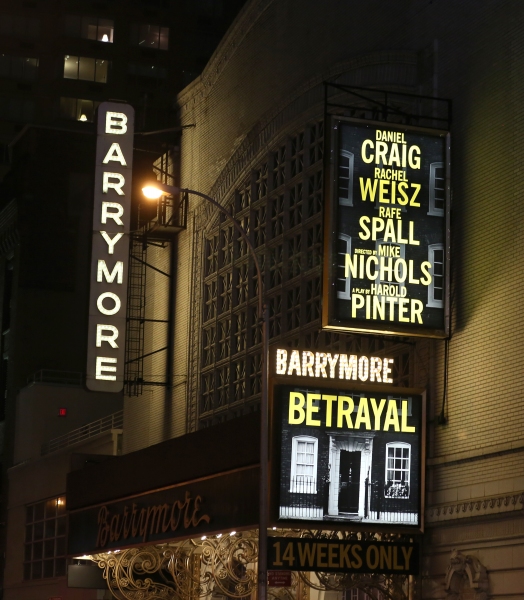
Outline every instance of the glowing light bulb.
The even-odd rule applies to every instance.
[[[87,118],[85,114],[81,114],[80,119],[79,117],[79,121],[85,122],[86,120],[87,122]]]
[[[107,34],[103,34],[101,41],[104,42],[109,42],[109,39]]]
[[[161,195],[162,197],[163,192],[159,189],[151,185],[149,185],[142,188],[142,191],[145,197],[152,200],[160,198]]]

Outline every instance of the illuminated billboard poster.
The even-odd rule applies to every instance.
[[[129,247],[130,211],[134,124],[134,110],[128,104],[105,102],[99,105],[97,116],[97,142],[94,184],[93,227],[90,289],[86,385],[92,391],[117,392],[122,391],[124,380],[124,368]]]
[[[355,384],[304,380],[299,384],[286,382],[290,378],[282,378],[283,382],[275,381],[273,389],[273,464],[278,473],[271,478],[277,491],[278,507],[273,511],[277,521],[292,522],[316,522],[315,526],[362,527],[367,530],[407,530],[415,533],[422,530],[424,442],[424,395],[419,391],[390,387],[385,391],[378,391],[376,386],[361,387]]]
[[[431,337],[446,337],[448,333],[449,247],[449,136],[446,132],[339,118],[333,118],[331,130],[331,162],[328,175],[325,232],[323,327],[329,329]]]

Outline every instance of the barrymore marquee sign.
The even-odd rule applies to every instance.
[[[335,118],[332,122],[331,164],[328,179],[329,208],[326,212],[324,284],[324,303],[323,326],[328,329],[434,337],[446,337],[448,332],[449,214],[448,209],[449,137],[446,132]]]
[[[86,375],[86,387],[94,391],[119,392],[123,388],[126,321],[131,185],[133,153],[134,109],[126,104],[103,102],[98,109],[93,226],[88,337],[88,353]]]

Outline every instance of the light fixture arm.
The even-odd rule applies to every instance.
[[[263,302],[263,278],[256,251],[243,227],[230,213],[227,209],[210,196],[195,190],[170,186],[156,180],[152,186],[170,195],[183,194],[192,194],[200,197],[209,202],[218,209],[235,228],[241,236],[248,248],[256,268],[258,287],[258,317],[262,324],[262,336],[263,348],[261,381],[260,426],[260,477],[259,500],[259,542],[258,565],[258,600],[267,600],[267,539],[268,517],[268,471],[269,449],[268,398],[268,371],[269,349],[269,315],[268,308]]]

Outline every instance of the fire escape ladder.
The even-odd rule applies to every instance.
[[[127,334],[125,360],[125,394],[129,396],[137,396],[143,393],[143,359],[145,315],[146,282],[147,246],[141,235],[131,235],[130,244],[129,276],[128,291],[127,324]]]

